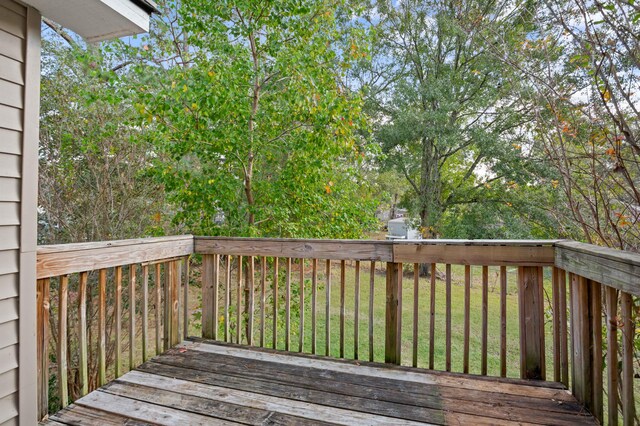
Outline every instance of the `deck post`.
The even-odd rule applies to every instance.
[[[571,309],[570,315],[571,321],[572,361],[573,377],[572,392],[576,399],[581,403],[597,418],[602,422],[603,414],[602,387],[602,372],[601,367],[602,361],[601,287],[599,283],[590,280],[584,277],[570,273]]]
[[[520,325],[520,354],[521,378],[526,379],[545,380],[545,345],[544,322],[543,272],[542,267],[520,266],[518,270],[519,321]]]
[[[385,338],[385,362],[388,363],[400,364],[401,358],[401,306],[400,299],[401,301],[402,264],[398,263],[388,262],[386,270],[386,305]]]

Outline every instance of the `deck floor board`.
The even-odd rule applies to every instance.
[[[595,424],[594,418],[579,405],[568,391],[553,383],[490,378],[387,366],[382,364],[337,360],[307,355],[291,355],[285,353],[198,340],[185,342],[77,401],[69,407],[52,416],[50,424],[87,425],[205,424],[286,425],[366,424],[371,425],[462,424],[549,424],[558,425]]]

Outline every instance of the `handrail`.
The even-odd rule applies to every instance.
[[[114,267],[127,264],[134,264],[164,259],[187,256],[193,253],[193,236],[189,235],[177,236],[96,242],[52,245],[39,246],[37,250],[37,279]]]
[[[640,298],[640,254],[609,248],[571,241],[556,243],[555,264],[566,271],[626,292]]]

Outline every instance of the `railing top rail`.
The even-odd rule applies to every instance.
[[[554,245],[558,240],[405,240],[401,241],[355,240],[287,239],[245,238],[231,237],[201,237],[195,236],[195,252],[203,254],[222,254],[246,256],[263,256],[344,260],[368,260],[388,262],[429,263],[453,263],[489,265],[551,266],[554,260]]]
[[[39,245],[37,248],[38,255],[43,254],[88,250],[101,249],[115,247],[127,247],[139,245],[162,243],[163,242],[174,242],[193,241],[193,235],[177,235],[175,236],[156,237],[116,240],[112,240],[93,242],[67,243],[63,244],[43,245]]]
[[[131,264],[141,263],[190,255],[194,251],[193,235],[125,240],[42,246],[38,247],[37,254],[37,278],[40,279]]]
[[[556,243],[555,258],[555,265],[569,272],[617,289],[621,290],[636,296],[640,296],[640,254],[571,241]]]

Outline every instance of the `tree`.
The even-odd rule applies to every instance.
[[[373,32],[373,65],[363,64],[360,70],[358,83],[368,89],[370,104],[376,127],[375,134],[384,151],[383,167],[395,169],[405,177],[412,189],[411,199],[425,236],[433,237],[441,233],[443,214],[456,206],[480,203],[510,203],[504,197],[508,192],[491,190],[492,186],[506,186],[513,182],[523,185],[535,176],[526,160],[527,152],[523,149],[525,112],[517,108],[517,97],[513,95],[518,82],[492,56],[491,45],[509,48],[524,38],[528,5],[508,2],[501,3],[478,1],[426,1],[411,0],[401,2],[375,1],[367,17]],[[487,34],[499,34],[486,41]]]
[[[180,67],[144,68],[148,83],[141,88],[138,108],[153,136],[158,155],[157,173],[178,209],[175,220],[191,232],[256,236],[357,237],[372,221],[374,205],[360,170],[366,146],[355,130],[367,124],[361,112],[361,99],[340,84],[342,67],[360,53],[356,44],[349,51],[338,51],[337,44],[344,35],[337,30],[335,15],[338,4],[318,0],[261,2],[200,0],[183,4],[177,20],[186,47],[180,51]]]

